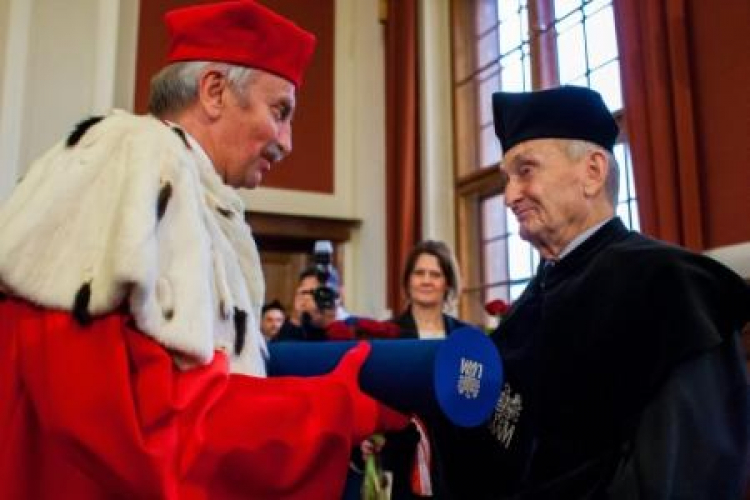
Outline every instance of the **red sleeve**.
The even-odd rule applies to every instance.
[[[186,371],[176,369],[166,349],[130,327],[126,315],[112,314],[81,328],[69,314],[37,308],[16,300],[0,300],[0,489],[11,498],[171,498],[338,499],[344,483],[351,443],[377,427],[377,409],[339,376],[265,379],[228,374],[227,357],[218,353],[210,365]]]

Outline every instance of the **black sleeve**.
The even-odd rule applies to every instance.
[[[624,459],[610,487],[609,498],[615,500],[637,498],[642,500],[669,499],[720,499],[735,500],[741,497],[748,468],[748,448],[750,425],[750,413],[748,409],[748,386],[743,357],[736,334],[715,348],[683,362],[675,368],[655,398],[645,409],[629,456]]]

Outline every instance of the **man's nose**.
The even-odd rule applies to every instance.
[[[517,183],[512,176],[507,178],[503,193],[504,197],[504,202],[507,207],[511,207],[515,202],[519,200],[520,196],[520,190]]]
[[[278,139],[278,143],[282,151],[284,156],[290,154],[292,150],[292,129],[291,122],[287,121],[282,124],[279,132]]]

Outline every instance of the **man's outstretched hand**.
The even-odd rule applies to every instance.
[[[362,391],[359,386],[359,373],[371,350],[369,342],[361,341],[344,355],[330,376],[344,384],[351,395],[354,406],[354,414],[355,424],[353,440],[359,442],[376,432],[381,432],[399,430],[405,427],[409,422],[409,418],[373,398]]]

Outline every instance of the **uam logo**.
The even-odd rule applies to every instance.
[[[469,399],[476,399],[479,394],[481,383],[481,379],[483,371],[483,364],[477,361],[462,357],[460,361],[460,371],[457,388],[459,394]]]

